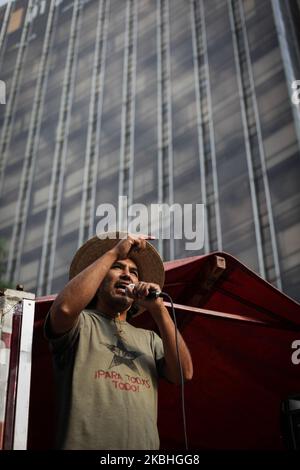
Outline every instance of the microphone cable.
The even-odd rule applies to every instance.
[[[172,313],[175,329],[175,340],[177,359],[178,370],[180,374],[181,396],[182,413],[183,423],[183,428],[185,443],[185,450],[188,450],[188,440],[187,436],[186,417],[185,404],[184,383],[182,365],[181,363],[178,344],[178,331],[175,310],[173,302],[173,301],[170,295],[164,292],[159,293],[163,298],[167,298],[170,301],[171,305]]]
[[[180,358],[178,343],[178,331],[175,310],[173,301],[170,295],[165,292],[159,291],[154,289],[149,291],[149,294],[145,297],[149,299],[154,299],[159,297],[166,298],[170,301],[175,330],[175,341],[177,360],[178,369],[180,377],[181,393],[182,414],[183,422],[183,427],[185,443],[185,449],[188,450],[188,440],[187,436],[186,417],[185,406],[184,383],[182,366]],[[131,284],[127,287],[133,286],[134,288],[134,284]]]

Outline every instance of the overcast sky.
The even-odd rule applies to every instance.
[[[0,6],[6,3],[8,3],[8,1],[13,1],[11,0],[0,0]]]

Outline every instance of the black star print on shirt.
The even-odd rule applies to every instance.
[[[130,368],[131,370],[140,375],[137,367],[133,362],[135,359],[143,354],[135,351],[131,351],[127,349],[122,341],[118,339],[117,345],[111,345],[105,344],[105,346],[113,352],[114,356],[110,365],[109,369],[116,366],[123,364]]]

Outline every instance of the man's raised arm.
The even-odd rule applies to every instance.
[[[50,309],[50,321],[52,330],[54,334],[62,334],[72,328],[81,312],[91,301],[94,297],[101,283],[112,265],[117,259],[117,251],[113,249],[103,255],[93,263],[86,268],[69,281],[62,291],[59,293]]]

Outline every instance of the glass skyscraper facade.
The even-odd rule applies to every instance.
[[[183,240],[155,242],[165,260],[223,250],[231,254],[296,300],[300,299],[300,105],[292,104],[292,82],[300,78],[300,1],[269,0],[17,0],[0,7],[0,80],[6,84],[6,104],[0,104],[0,239],[6,241],[7,253],[5,278],[41,295],[58,292],[67,280],[68,266],[77,247],[95,233],[97,206],[104,202],[117,206],[119,194],[128,196],[128,203],[205,204],[205,243],[202,251],[186,251]]]

